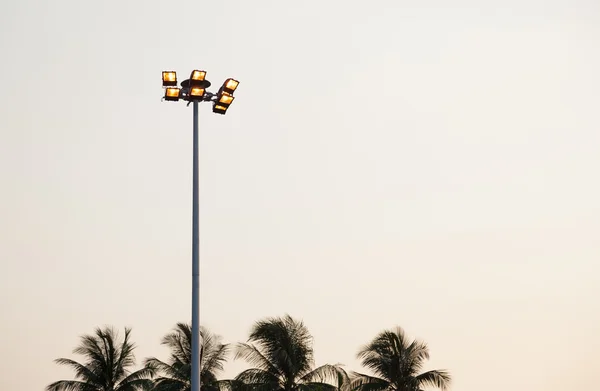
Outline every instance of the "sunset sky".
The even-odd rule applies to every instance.
[[[227,116],[213,115],[208,104],[200,107],[201,323],[230,342],[244,341],[256,319],[287,314],[305,321],[315,338],[316,364],[343,362],[349,370],[361,370],[355,352],[380,331],[398,325],[429,344],[432,357],[426,369],[449,369],[454,379],[451,391],[556,391],[597,389],[600,360],[600,2],[591,0],[251,1],[1,1],[0,5],[0,68],[4,86],[0,98],[0,350],[0,391],[36,391],[57,380],[72,378],[73,373],[52,363],[58,357],[80,358],[71,353],[81,337],[98,326],[132,327],[139,365],[147,356],[169,357],[159,340],[177,323],[191,320],[191,226],[192,110],[183,103],[162,102],[161,70],[176,70],[181,80],[193,69],[204,69],[216,88],[229,76],[241,81]],[[228,364],[222,378],[234,377],[246,364],[236,361]]]

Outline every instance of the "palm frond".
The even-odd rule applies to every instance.
[[[331,385],[338,389],[340,389],[349,383],[349,377],[346,371],[339,364],[337,365],[325,364],[303,375],[299,380],[299,384],[320,384]]]
[[[244,343],[238,343],[236,347],[236,351],[233,359],[243,359],[251,365],[259,369],[270,372],[275,375],[279,376],[283,375],[282,374],[279,369],[272,364],[260,351],[258,348],[250,344]]]
[[[218,387],[220,391],[241,391],[241,390],[244,385],[241,381],[234,379],[226,379],[222,380],[218,380]]]
[[[388,380],[360,373],[353,372],[351,376],[352,380],[350,382],[348,389],[351,391],[384,391],[392,388]]]
[[[49,385],[44,389],[47,391],[100,391],[101,389],[91,384],[84,382],[80,381],[66,380],[60,380]]]
[[[280,384],[276,383],[248,383],[238,382],[232,390],[235,391],[284,391],[284,388]]]
[[[119,385],[118,388],[126,387],[128,383],[135,383],[141,380],[147,380],[153,377],[157,372],[151,367],[145,367],[138,370],[126,376],[126,377],[119,381]]]
[[[175,327],[172,332],[164,336],[161,344],[168,346],[171,351],[173,357],[185,362],[191,362],[191,346],[192,336],[191,325],[179,322]]]
[[[91,335],[85,335],[81,337],[81,344],[74,349],[72,353],[78,354],[83,356],[87,359],[89,368],[90,366],[95,371],[100,369],[104,373],[107,366],[106,358],[101,347],[98,343],[102,340],[99,337]]]
[[[429,359],[430,357],[428,345],[424,341],[414,340],[409,345],[404,348],[410,358],[415,361],[423,362]]]
[[[246,385],[251,385],[255,387],[261,385],[267,384],[271,386],[274,390],[280,388],[280,379],[274,374],[268,371],[263,370],[258,368],[252,368],[243,371],[236,376],[234,380],[242,383]]]
[[[125,328],[123,340],[120,347],[118,349],[114,349],[115,341],[117,338],[117,333],[113,330],[111,330],[110,338],[115,361],[114,367],[114,372],[113,376],[118,379],[126,375],[126,369],[136,364],[134,353],[133,353],[136,347],[134,343],[130,342],[131,328]]]
[[[75,378],[83,381],[87,383],[93,384],[99,386],[101,385],[101,381],[96,373],[95,373],[88,367],[73,360],[65,358],[60,358],[53,361],[60,365],[70,366],[75,372]]]
[[[115,365],[116,361],[116,356],[115,341],[117,334],[113,328],[108,326],[103,329],[99,328],[95,330],[97,344],[104,359],[101,368],[105,382],[105,388],[111,388],[113,384],[113,380],[117,380],[119,376],[118,374],[118,370]]]
[[[202,389],[206,391],[233,391],[234,389],[232,383],[235,381],[231,380],[219,380],[215,379],[209,382],[202,381]]]
[[[211,333],[206,328],[201,328],[202,342],[201,346],[202,350],[201,361],[201,368],[203,372],[215,374],[223,370],[226,361],[231,347],[227,344],[221,344],[221,337]]]
[[[319,382],[310,382],[306,383],[298,384],[297,389],[299,391],[338,391],[339,389],[335,386],[330,384]]]
[[[417,375],[422,369],[425,363],[425,361],[429,359],[429,350],[427,344],[424,342],[415,340],[408,346],[407,346],[404,352],[405,357],[404,362],[403,373],[413,376]]]
[[[441,389],[442,391],[446,391],[449,387],[451,383],[451,376],[447,371],[443,370],[430,370],[432,371],[425,372],[415,377],[416,381],[419,386],[425,386],[429,385]]]
[[[151,357],[146,359],[144,363],[145,366],[151,369],[154,376],[161,374],[169,378],[176,379],[182,381],[189,381],[191,375],[191,371],[190,366],[178,362],[171,364],[166,363],[159,360],[155,358]]]
[[[148,379],[144,379],[140,378],[140,379],[131,380],[118,386],[114,391],[149,391],[153,388],[154,384],[153,380]]]
[[[382,346],[379,340],[377,340],[365,346],[358,352],[357,356],[361,361],[362,365],[372,371],[376,375],[389,381],[394,378],[392,356],[390,349]]]
[[[185,382],[180,380],[168,378],[159,378],[154,382],[152,390],[155,391],[190,391],[191,387],[189,382]]]

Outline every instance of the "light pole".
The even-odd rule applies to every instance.
[[[177,87],[176,71],[162,71],[162,84],[165,92],[163,98],[167,101],[177,101],[182,100],[193,104],[193,186],[192,231],[192,324],[191,391],[200,391],[200,364],[201,360],[199,322],[199,180],[198,149],[198,106],[200,102],[213,102],[213,112],[224,115],[234,99],[233,93],[237,88],[239,81],[230,78],[226,80],[216,94],[206,91],[212,85],[206,78],[206,71],[194,70],[188,79],[181,82],[181,87]]]

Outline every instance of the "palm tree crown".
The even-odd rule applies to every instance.
[[[97,328],[94,335],[85,335],[81,337],[81,343],[73,352],[82,355],[87,359],[83,364],[67,358],[60,358],[54,361],[60,365],[65,365],[74,369],[76,380],[60,380],[47,386],[45,391],[129,391],[148,390],[153,382],[149,379],[152,375],[152,370],[147,368],[132,372],[128,371],[135,363],[134,351],[135,345],[129,340],[131,329],[126,328],[122,343],[118,343],[118,333],[110,326],[103,329]]]
[[[192,333],[190,324],[178,323],[171,333],[167,334],[162,340],[162,344],[168,346],[172,352],[168,364],[156,358],[148,358],[145,362],[146,367],[161,374],[155,381],[153,391],[191,391],[191,343]],[[229,349],[229,345],[221,343],[221,337],[211,333],[207,329],[200,327],[201,342],[200,377],[202,389],[206,391],[218,391],[224,383],[217,380],[217,374],[223,370],[223,365],[226,360]]]
[[[409,341],[402,329],[398,328],[381,332],[367,345],[360,350],[357,356],[362,361],[362,365],[372,371],[374,376],[359,373],[355,373],[351,386],[352,391],[423,391],[424,386],[432,386],[445,391],[449,387],[451,380],[449,373],[443,370],[434,370],[420,373],[426,360],[430,358],[427,345],[423,342],[417,340]]]
[[[325,365],[314,369],[312,338],[308,330],[304,324],[287,315],[282,318],[268,318],[255,324],[250,335],[248,342],[238,344],[235,357],[244,359],[255,367],[241,372],[235,379],[234,383],[240,390],[255,391],[336,391],[346,382],[347,378],[346,372],[338,365]]]

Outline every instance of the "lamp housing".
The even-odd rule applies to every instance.
[[[168,101],[177,101],[180,99],[181,93],[181,89],[176,87],[166,87],[165,92],[164,99]]]
[[[227,108],[229,107],[235,98],[234,96],[224,93],[219,93],[217,97],[215,104]]]
[[[188,99],[192,101],[202,101],[205,95],[205,90],[203,87],[199,86],[194,86],[189,88],[188,93]]]
[[[222,88],[221,86],[221,91],[226,93],[230,95],[232,95],[237,88],[240,82],[236,80],[231,78],[228,78],[223,84]]]
[[[214,113],[224,115],[226,112],[227,111],[227,107],[219,104],[215,102],[215,103],[213,106],[213,111]]]
[[[177,86],[177,81],[176,72],[174,71],[163,71],[162,74],[162,83],[163,87],[172,87]]]
[[[189,77],[191,87],[196,87],[194,86],[202,87],[205,85],[204,80],[205,82],[206,72],[207,71],[195,70],[190,74],[190,79]]]

